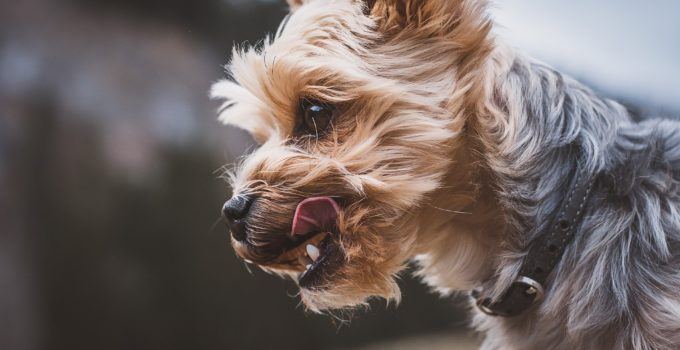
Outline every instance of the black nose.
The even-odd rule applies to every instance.
[[[224,205],[222,209],[222,213],[231,231],[232,237],[238,241],[244,241],[246,238],[246,226],[245,219],[249,211],[253,201],[251,196],[244,195],[240,195],[230,198]]]

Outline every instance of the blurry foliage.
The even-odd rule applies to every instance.
[[[172,23],[180,28],[194,33],[214,43],[219,49],[230,50],[234,43],[247,42],[255,43],[264,38],[265,34],[273,32],[280,21],[287,12],[287,6],[284,0],[278,1],[268,1],[248,0],[242,1],[214,0],[189,1],[179,0],[106,0],[93,1],[85,0],[69,0],[83,7],[99,12],[116,13],[124,15],[129,18],[141,21],[160,21]]]

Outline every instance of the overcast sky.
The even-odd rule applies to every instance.
[[[569,0],[506,0],[495,2],[494,16],[503,27],[498,30],[499,34],[515,46],[546,62],[597,85],[609,93],[646,105],[654,105],[673,112],[680,112],[680,1],[670,0]]]

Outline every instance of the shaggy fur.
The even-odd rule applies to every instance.
[[[236,49],[228,68],[232,79],[216,83],[212,95],[226,100],[219,119],[249,131],[262,146],[244,159],[230,178],[235,194],[255,194],[258,198],[249,213],[247,243],[232,242],[238,254],[272,272],[295,277],[302,267],[266,264],[272,242],[281,241],[290,230],[293,210],[303,198],[321,195],[333,196],[343,205],[334,242],[345,257],[326,276],[322,287],[299,290],[303,302],[310,311],[354,307],[375,296],[399,300],[399,289],[394,279],[410,260],[419,266],[418,276],[443,295],[488,285],[496,297],[515,279],[529,244],[541,231],[568,191],[570,173],[581,160],[591,173],[599,173],[579,231],[548,281],[545,301],[518,318],[495,318],[474,311],[474,325],[486,333],[483,349],[678,349],[680,343],[680,124],[656,119],[636,124],[621,105],[598,96],[575,81],[501,44],[492,34],[484,0],[455,0],[291,1],[291,16],[275,37],[254,48]],[[294,135],[302,97],[331,103],[341,110],[327,135]]]

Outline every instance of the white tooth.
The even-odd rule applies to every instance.
[[[306,247],[306,249],[307,253],[312,260],[312,261],[316,261],[318,258],[320,254],[319,249],[313,245],[312,244],[308,244]]]
[[[309,270],[310,269],[312,265],[311,264],[307,264],[306,266],[306,270]]]

